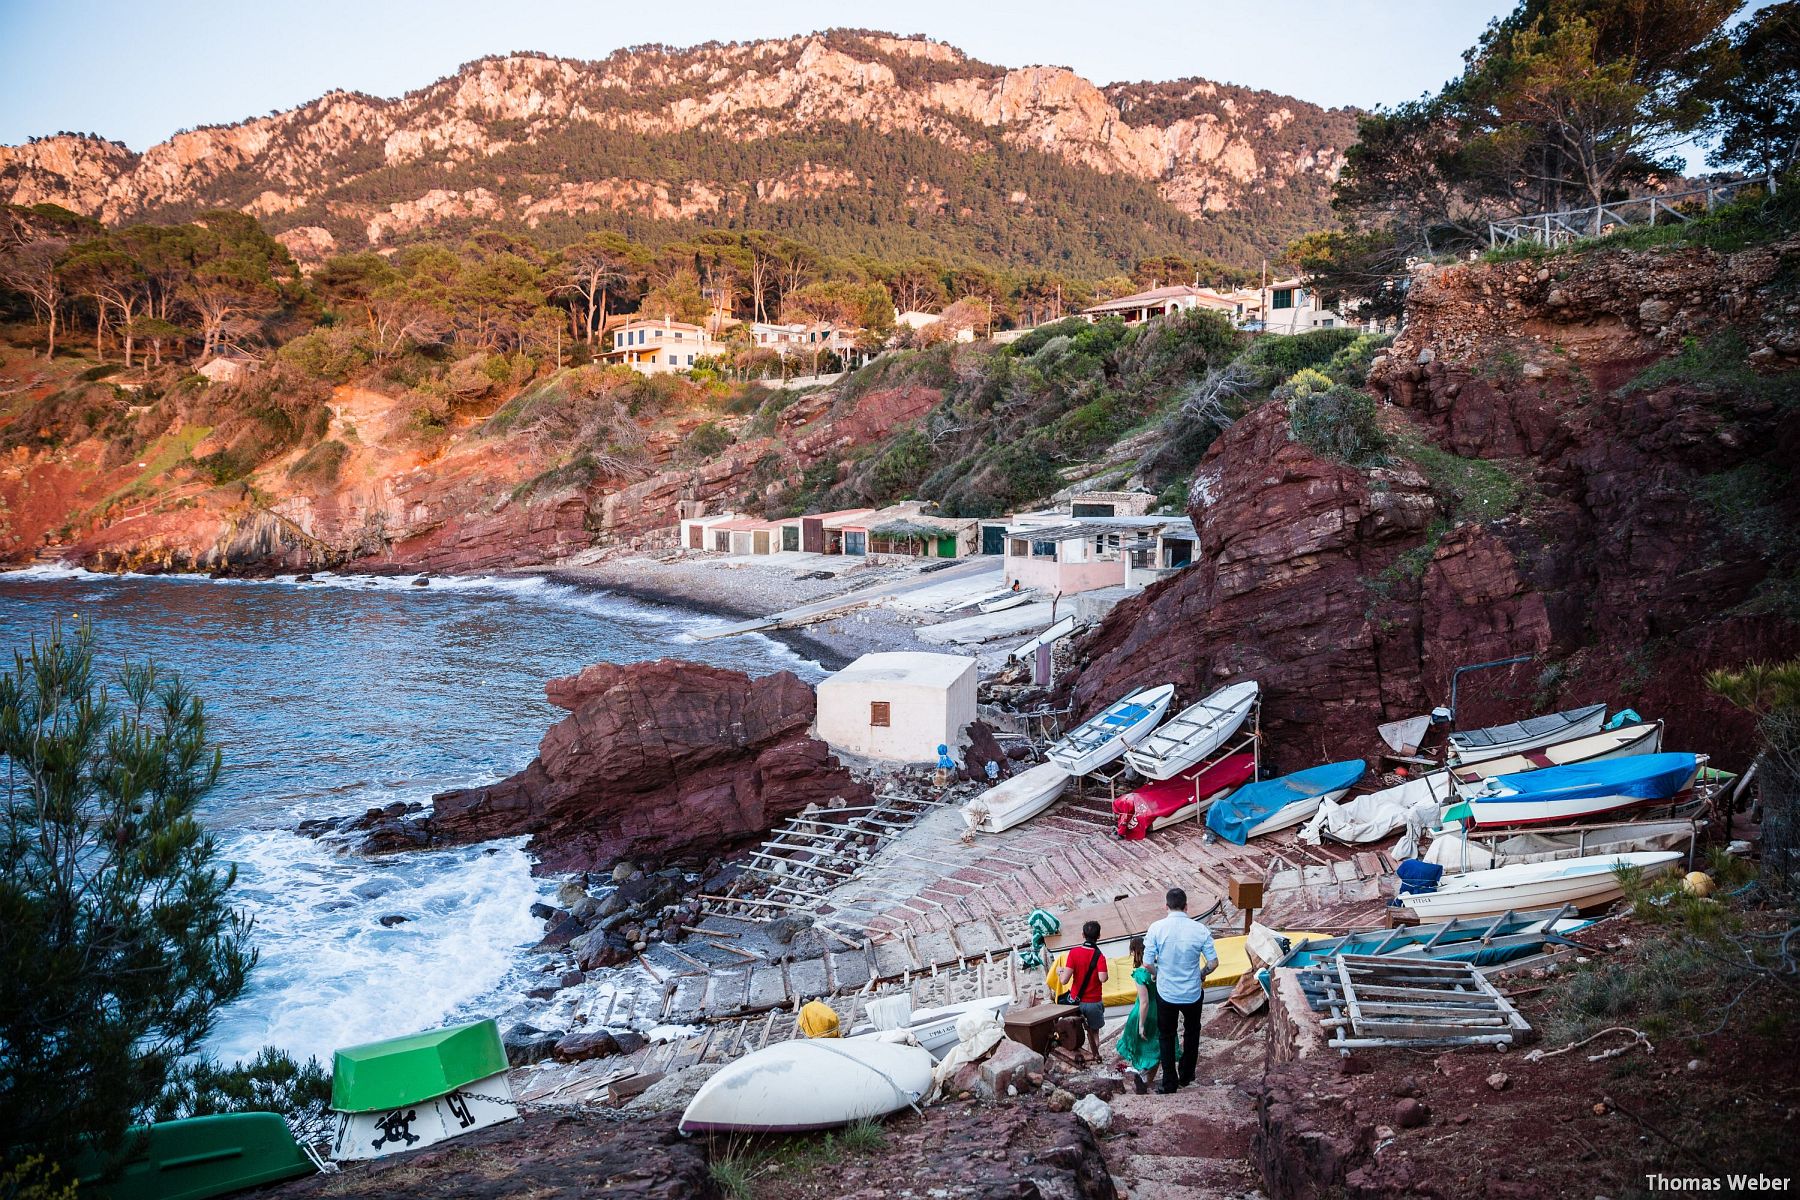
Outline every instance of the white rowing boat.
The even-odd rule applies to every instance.
[[[1663,737],[1663,721],[1657,721],[1623,726],[1554,743],[1539,748],[1456,766],[1450,770],[1459,785],[1479,787],[1485,780],[1499,775],[1524,773],[1535,769],[1658,753],[1661,749]]]
[[[1602,854],[1613,855],[1645,851],[1676,850],[1692,845],[1697,835],[1696,822],[1688,819],[1667,820],[1583,826],[1556,833],[1529,831],[1471,840],[1463,827],[1449,830],[1432,839],[1423,860],[1444,867],[1448,874],[1485,870],[1518,863],[1548,862]]]
[[[1037,598],[1034,591],[1021,589],[1017,591],[1010,591],[978,603],[977,608],[983,615],[1002,611],[1028,603]]]
[[[1614,870],[1620,866],[1635,867],[1652,876],[1671,868],[1684,857],[1674,850],[1586,856],[1558,861],[1523,863],[1444,877],[1433,891],[1403,894],[1398,899],[1427,922],[1466,916],[1495,915],[1512,910],[1526,910],[1570,904],[1584,910],[1613,902],[1624,894]]]
[[[1084,722],[1050,748],[1048,758],[1073,775],[1085,775],[1111,762],[1151,733],[1166,712],[1174,694],[1173,684],[1136,690]]]
[[[1256,681],[1246,681],[1224,687],[1185,709],[1125,751],[1127,764],[1150,781],[1171,779],[1206,759],[1237,731],[1246,719],[1259,694]]]
[[[1599,731],[1606,717],[1606,704],[1596,704],[1501,725],[1451,734],[1448,740],[1448,752],[1452,761],[1460,765],[1514,754]]]
[[[749,1133],[805,1131],[838,1127],[857,1120],[879,1117],[920,1103],[932,1085],[934,1060],[923,1048],[868,1037],[844,1039],[793,1039],[765,1047],[731,1063],[709,1078],[690,1101],[678,1127],[683,1134],[717,1129]]]
[[[961,810],[964,821],[971,829],[991,833],[999,833],[1034,817],[1049,807],[1061,794],[1072,775],[1057,763],[1043,763],[1015,775],[982,793],[965,804]]]

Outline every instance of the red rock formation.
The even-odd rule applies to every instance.
[[[1637,378],[1673,349],[1742,344],[1750,363],[1777,372],[1800,362],[1795,310],[1780,288],[1800,253],[1800,238],[1730,256],[1695,250],[1593,253],[1555,260],[1557,271],[1520,263],[1459,266],[1415,279],[1404,333],[1372,372],[1372,387],[1390,402],[1381,419],[1397,440],[1394,467],[1362,474],[1290,442],[1283,406],[1267,403],[1220,437],[1198,470],[1190,501],[1203,552],[1193,568],[1118,607],[1082,650],[1087,663],[1072,685],[1078,708],[1089,712],[1130,685],[1172,680],[1189,699],[1235,677],[1261,681],[1269,761],[1279,770],[1381,750],[1373,726],[1447,702],[1454,667],[1524,653],[1538,656],[1528,666],[1466,679],[1457,714],[1465,727],[1600,699],[1669,720],[1668,745],[1711,752],[1723,765],[1740,765],[1754,741],[1748,719],[1704,690],[1704,670],[1800,652],[1794,542],[1752,536],[1713,495],[1747,470],[1790,482],[1756,497],[1755,520],[1775,530],[1800,525],[1791,464],[1800,458],[1800,420],[1737,364]],[[1455,458],[1414,454],[1438,473],[1431,482],[1404,461],[1408,444],[1482,462],[1499,493],[1515,497],[1504,515],[1458,507]]]
[[[788,671],[754,680],[741,673],[666,658],[653,663],[600,664],[547,684],[548,699],[572,714],[548,730],[537,757],[524,771],[493,785],[435,796],[431,832],[440,841],[465,842],[529,833],[546,872],[588,869],[619,859],[706,858],[753,837],[810,803],[863,802],[870,794],[808,731],[816,708],[812,689]]]

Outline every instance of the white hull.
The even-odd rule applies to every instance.
[[[338,1112],[330,1157],[342,1161],[374,1159],[428,1146],[457,1136],[519,1117],[506,1072],[502,1071],[446,1094],[422,1102],[384,1111],[354,1113]]]
[[[1286,829],[1305,822],[1325,803],[1335,803],[1348,793],[1352,784],[1341,788],[1302,798],[1277,810],[1246,832],[1246,840]]]
[[[689,1103],[678,1128],[684,1133],[711,1130],[750,1132],[791,1132],[838,1127],[860,1119],[880,1117],[921,1102],[933,1083],[934,1059],[922,1048],[883,1041],[870,1036],[846,1039],[795,1039],[768,1046],[731,1063],[709,1078]]]
[[[1692,844],[1696,835],[1694,823],[1686,820],[1661,821],[1592,826],[1557,834],[1546,834],[1524,831],[1509,836],[1468,841],[1457,831],[1441,834],[1431,842],[1424,860],[1442,866],[1451,874],[1516,864],[1559,861],[1582,857],[1680,849]]]
[[[1476,790],[1486,780],[1498,775],[1524,773],[1547,766],[1559,766],[1592,761],[1602,761],[1661,752],[1664,722],[1657,721],[1574,738],[1546,745],[1533,755],[1517,754],[1486,759],[1470,764],[1459,764],[1451,772],[1463,790]]]
[[[1124,698],[1077,728],[1051,748],[1048,754],[1049,759],[1073,775],[1085,775],[1115,760],[1130,747],[1148,736],[1165,714],[1174,694],[1173,686],[1164,685],[1159,687],[1139,690]],[[1130,725],[1110,732],[1100,724],[1108,713],[1127,703],[1143,706],[1148,710]]]
[[[1548,800],[1526,799],[1511,801],[1505,798],[1483,798],[1470,801],[1477,828],[1500,826],[1547,825],[1565,824],[1587,818],[1623,812],[1641,806],[1668,806],[1668,800],[1648,800],[1635,796],[1617,794],[1566,800]]]
[[[980,602],[977,606],[979,611],[985,615],[1006,610],[1029,602],[1035,599],[1035,593],[1028,591],[1011,592],[996,598]]]
[[[961,810],[964,821],[972,829],[990,833],[998,833],[1024,822],[1041,813],[1058,799],[1071,777],[1069,772],[1056,763],[1043,763],[1010,778],[965,804]]]
[[[1173,778],[1201,762],[1221,746],[1244,722],[1258,695],[1258,684],[1249,681],[1224,688],[1193,705],[1125,751],[1128,764],[1147,779],[1160,781]]]
[[[1398,899],[1427,922],[1468,916],[1497,915],[1510,910],[1524,911],[1569,904],[1581,910],[1609,903],[1623,895],[1613,870],[1615,864],[1638,866],[1648,874],[1659,874],[1683,858],[1677,851],[1598,855],[1554,862],[1526,863],[1446,877],[1433,892],[1403,895]]]
[[[1585,710],[1569,710],[1582,712],[1582,716],[1536,733],[1527,734],[1501,742],[1472,746],[1459,742],[1457,734],[1450,735],[1449,758],[1455,764],[1470,764],[1512,755],[1598,732],[1606,719],[1605,705],[1594,705]]]

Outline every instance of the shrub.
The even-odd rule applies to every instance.
[[[308,1058],[303,1064],[276,1047],[266,1046],[251,1060],[226,1067],[205,1056],[180,1066],[147,1116],[157,1122],[232,1112],[275,1112],[287,1118],[293,1126],[316,1135],[326,1130],[332,1078],[316,1059]]]
[[[367,367],[374,358],[363,332],[354,328],[335,327],[319,329],[288,342],[278,353],[278,358],[291,364],[307,374],[336,383],[344,383]]]
[[[312,484],[322,488],[329,488],[337,482],[342,465],[349,455],[349,447],[337,439],[328,439],[315,445],[290,467],[287,473],[289,479],[297,483]]]
[[[701,461],[711,458],[733,444],[734,439],[728,430],[713,422],[708,421],[697,426],[688,436],[681,449],[682,457],[690,461]]]
[[[1318,453],[1357,467],[1381,465],[1388,442],[1378,425],[1374,400],[1366,393],[1331,381],[1317,370],[1305,369],[1275,393],[1289,402],[1289,428],[1294,439]]]

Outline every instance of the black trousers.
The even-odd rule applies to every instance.
[[[1187,1003],[1172,1002],[1158,995],[1158,1026],[1162,1075],[1159,1088],[1166,1093],[1193,1082],[1196,1070],[1203,1000],[1197,999]],[[1177,1057],[1177,1020],[1182,1022],[1180,1053]]]

